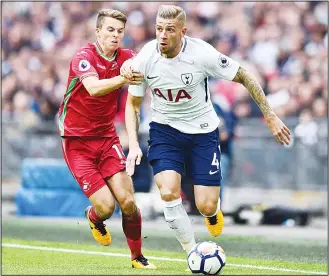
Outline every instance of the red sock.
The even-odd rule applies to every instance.
[[[127,243],[131,251],[131,259],[133,260],[138,257],[142,255],[141,249],[142,245],[141,233],[142,221],[140,211],[137,207],[137,209],[133,214],[129,215],[122,215],[122,225],[124,233],[126,237]]]
[[[104,221],[104,219],[102,218],[97,214],[94,206],[93,205],[90,209],[89,213],[88,216],[89,214],[89,219],[95,224],[99,223]]]

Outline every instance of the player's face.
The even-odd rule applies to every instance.
[[[101,27],[96,29],[96,34],[100,43],[105,47],[104,51],[115,51],[121,44],[122,40],[124,36],[124,27],[125,29],[124,23],[116,19],[109,17],[105,17],[103,23]]]
[[[173,57],[177,55],[180,51],[181,39],[185,35],[186,31],[186,27],[184,27],[183,23],[176,19],[164,19],[157,16],[156,25],[156,36],[159,46],[161,53],[165,54],[169,57]]]

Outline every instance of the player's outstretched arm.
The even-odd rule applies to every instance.
[[[263,114],[267,124],[271,132],[275,137],[280,144],[284,144],[289,145],[290,141],[290,131],[284,123],[277,117],[275,113],[270,106],[263,90],[260,85],[254,77],[249,74],[246,70],[241,67],[239,67],[238,71],[233,81],[242,84],[248,91],[252,97],[259,107]]]
[[[120,75],[126,77],[124,78],[132,79],[133,77],[133,63],[132,59],[129,59],[125,61],[122,65],[120,69]]]
[[[84,86],[88,92],[91,96],[98,97],[103,96],[119,88],[125,84],[138,85],[142,82],[144,78],[143,74],[138,72],[134,72],[133,75],[132,79],[129,79],[122,76],[117,76],[109,79],[105,79],[99,80],[98,78],[94,76],[90,76],[83,79],[82,82]]]
[[[137,97],[132,95],[128,93],[126,104],[125,115],[125,119],[129,142],[129,152],[127,158],[126,167],[126,171],[129,176],[133,176],[135,169],[135,165],[139,165],[143,154],[139,146],[138,137],[138,131],[140,123],[140,108],[143,98],[144,97]]]

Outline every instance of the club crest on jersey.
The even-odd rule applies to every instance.
[[[192,73],[184,73],[186,74],[182,74],[181,77],[182,80],[184,84],[188,86],[189,85],[192,83],[193,77]]]
[[[223,55],[220,55],[219,58],[219,65],[224,68],[229,66],[230,64],[228,58]]]
[[[90,64],[89,61],[85,60],[81,60],[79,63],[79,70],[82,71],[86,71],[90,68]]]
[[[90,183],[85,180],[83,180],[83,189],[84,191],[88,191],[90,188]]]

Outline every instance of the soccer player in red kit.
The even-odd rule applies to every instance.
[[[131,251],[132,267],[137,268],[156,268],[142,255],[141,224],[141,215],[133,196],[134,191],[132,181],[125,171],[125,164],[126,160],[117,135],[114,124],[120,87],[126,84],[137,85],[141,83],[143,75],[137,72],[132,73],[129,79],[120,75],[120,68],[124,61],[134,56],[134,52],[120,47],[124,35],[125,25],[127,20],[125,15],[119,11],[106,9],[99,12],[97,17],[96,30],[97,39],[95,43],[88,43],[76,52],[70,64],[70,68],[67,89],[59,111],[59,127],[62,140],[63,155],[68,167],[83,191],[92,203],[85,211],[91,230],[92,234],[96,241],[103,245],[108,246],[111,242],[111,235],[104,223],[114,212],[116,200],[120,206],[122,213],[122,226],[129,247]]]

